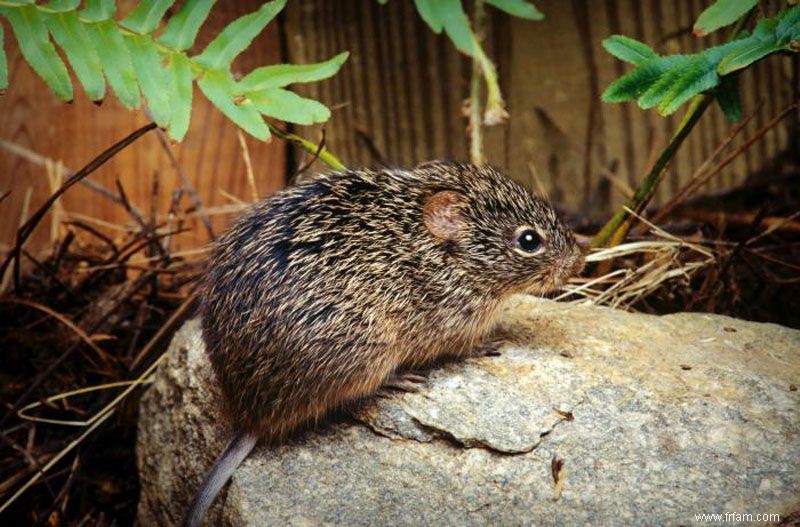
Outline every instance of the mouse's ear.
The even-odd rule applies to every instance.
[[[445,240],[457,240],[465,233],[467,226],[467,220],[464,213],[467,201],[463,194],[448,190],[438,192],[431,196],[426,202],[423,209],[423,220],[429,232],[436,237]]]

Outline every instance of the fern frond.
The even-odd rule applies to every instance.
[[[702,12],[696,21],[692,32],[697,36],[704,36],[718,29],[732,24],[735,22],[757,5],[758,0],[717,0]]]
[[[4,31],[2,26],[0,26],[0,93],[5,90],[8,86],[8,62],[7,57],[5,52],[4,35]]]
[[[48,85],[53,92],[61,99],[69,103],[73,98],[73,90],[67,69],[50,40],[49,31],[43,17],[37,7],[33,5],[18,5],[11,7],[3,7],[0,12],[8,21],[19,44],[22,55],[35,71]]]
[[[199,30],[209,15],[215,0],[186,0],[158,34],[165,14],[175,2],[171,0],[143,0],[121,21],[115,20],[116,6],[114,0],[86,0],[84,9],[79,9],[80,0],[53,0],[41,6],[30,0],[0,0],[0,15],[9,22],[26,61],[56,95],[67,102],[73,98],[73,87],[66,65],[57,52],[55,44],[61,48],[87,95],[92,101],[101,101],[106,95],[106,81],[121,103],[131,109],[139,108],[142,95],[154,119],[177,142],[185,136],[190,124],[194,82],[208,100],[243,130],[262,140],[269,139],[270,132],[263,116],[300,124],[311,124],[327,121],[331,111],[319,102],[298,96],[284,88],[292,84],[322,80],[336,74],[348,56],[346,52],[320,64],[298,65],[283,64],[256,68],[237,83],[231,70],[232,62],[285,6],[287,0],[274,0],[232,22],[199,54],[189,56]],[[2,43],[3,33],[0,25],[0,90],[8,85],[8,66]]]
[[[671,115],[683,104],[699,93],[708,93],[716,98],[726,115],[731,119],[741,118],[737,80],[730,75],[772,54],[784,52],[797,52],[800,38],[800,6],[794,6],[777,17],[760,20],[753,33],[719,46],[709,48],[697,54],[660,56],[640,42],[618,35],[607,38],[602,44],[610,53],[621,59],[634,63],[635,69],[616,80],[603,92],[602,99],[607,102],[621,102],[635,100],[644,109],[656,107],[661,115]]]

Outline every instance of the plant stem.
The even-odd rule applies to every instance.
[[[591,247],[595,248],[608,245],[613,246],[622,243],[627,235],[630,225],[628,208],[636,213],[640,213],[649,202],[662,178],[667,165],[695,125],[713,100],[709,95],[700,94],[693,98],[676,132],[667,146],[659,157],[650,171],[637,189],[634,195],[623,208],[608,221],[592,240]],[[731,41],[737,36],[747,22],[753,12],[752,8],[738,20],[727,40]]]
[[[470,159],[473,164],[477,165],[481,165],[485,164],[485,158],[483,144],[481,107],[480,95],[481,97],[481,84],[482,66],[477,56],[472,58],[472,71],[470,87],[470,93],[468,113],[468,127],[470,139]],[[483,4],[483,0],[475,0],[474,9],[474,32],[478,44],[483,37],[483,29],[485,18],[485,12]]]
[[[508,113],[505,108],[505,103],[499,85],[496,68],[475,38],[475,54],[473,60],[479,64],[484,78],[486,82],[487,91],[486,106],[484,116],[484,125],[489,126],[500,124],[506,121],[508,117]]]
[[[592,240],[591,247],[600,247],[606,245],[608,241],[612,239],[612,245],[620,243],[627,233],[629,226],[628,220],[630,215],[627,209],[638,213],[646,206],[655,190],[669,162],[714,98],[704,95],[698,95],[692,102],[676,132],[670,142],[656,161],[652,168],[637,189],[634,195],[628,202],[624,208],[615,214]]]
[[[273,134],[281,139],[298,145],[312,155],[317,155],[324,162],[333,169],[337,171],[343,171],[347,169],[346,165],[334,155],[325,148],[319,149],[318,145],[292,133],[284,131],[268,122],[266,123]]]

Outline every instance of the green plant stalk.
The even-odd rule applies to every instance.
[[[470,140],[470,159],[473,164],[478,165],[483,165],[485,161],[483,142],[481,110],[481,74],[482,66],[477,56],[472,58],[472,69],[470,87],[469,109],[468,114],[468,125]],[[475,0],[474,9],[474,32],[476,39],[476,48],[479,48],[479,41],[482,37],[485,14],[483,0]]]
[[[483,144],[483,136],[480,99],[481,89],[481,83],[480,68],[477,61],[473,61],[473,67],[472,76],[470,84],[469,115],[468,125],[470,142],[470,162],[479,166],[485,164],[485,160]]]
[[[630,225],[628,208],[638,214],[642,211],[653,195],[667,165],[695,125],[713,100],[712,96],[700,94],[693,98],[688,109],[680,123],[678,129],[667,146],[625,207],[612,217],[596,235],[592,240],[591,247],[595,248],[607,245],[610,239],[612,246],[622,243],[627,235]],[[740,17],[727,40],[731,41],[738,35],[753,13],[753,8]]]
[[[630,214],[627,209],[638,213],[643,209],[654,192],[667,165],[710,104],[714,98],[706,95],[697,95],[692,102],[676,132],[647,175],[637,189],[634,195],[628,202],[625,208],[616,213],[593,239],[591,244],[593,248],[604,246],[611,240],[616,244],[620,243],[624,238],[628,229],[627,225]]]
[[[267,121],[267,126],[274,135],[285,141],[293,143],[299,146],[312,155],[316,155],[331,168],[337,171],[343,171],[347,169],[346,165],[333,154],[325,148],[320,149],[318,145],[292,133],[283,131]]]
[[[484,124],[490,126],[502,123],[508,118],[508,114],[505,108],[505,103],[499,85],[496,69],[494,65],[485,53],[480,45],[476,43],[476,52],[473,60],[477,61],[481,68],[486,83],[487,91],[486,106],[484,116]]]

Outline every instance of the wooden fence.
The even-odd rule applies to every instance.
[[[600,92],[627,68],[602,50],[600,40],[613,33],[628,34],[669,53],[697,51],[708,43],[691,35],[691,24],[708,1],[612,0],[535,0],[547,19],[538,23],[511,18],[491,9],[486,46],[497,65],[511,118],[506,125],[489,128],[486,138],[489,161],[570,209],[601,218],[621,203],[624,186],[634,186],[676,125],[679,114],[667,119],[629,104],[611,105],[599,101]],[[406,165],[433,158],[467,159],[467,141],[461,103],[467,97],[470,66],[445,37],[432,35],[408,0],[391,0],[384,6],[373,0],[292,0],[277,24],[272,24],[235,65],[241,71],[286,59],[301,63],[326,59],[345,49],[352,53],[339,75],[328,81],[298,87],[298,91],[323,101],[335,110],[324,131],[327,147],[350,165]],[[112,96],[98,109],[77,89],[75,103],[66,106],[55,99],[24,62],[8,37],[11,87],[0,101],[0,139],[77,169],[114,142],[148,121],[143,112],[128,112]],[[170,148],[205,207],[212,208],[232,202],[224,193],[249,201],[252,197],[237,129],[198,95],[187,140]],[[132,202],[145,209],[150,206],[154,174],[159,178],[158,210],[165,212],[179,177],[157,135],[149,134],[91,177],[112,189],[118,179]],[[774,56],[742,75],[745,112],[756,115],[733,145],[738,145],[799,97],[798,60]],[[0,244],[8,246],[23,215],[41,204],[50,191],[46,168],[0,147],[0,190],[13,192],[0,206]],[[656,199],[668,197],[703,162],[732,129],[719,110],[712,108],[680,153]],[[709,184],[714,189],[729,187],[766,165],[776,154],[798,145],[798,112],[792,113]],[[283,186],[289,164],[285,145],[278,140],[266,145],[247,137],[259,196]],[[66,211],[111,223],[130,222],[124,208],[83,188],[75,188],[62,200]],[[219,2],[199,39],[200,47],[233,18],[254,9],[259,2]],[[45,225],[30,245],[44,247],[51,234]],[[206,234],[198,229],[188,237],[189,244],[203,243]],[[318,127],[298,131],[315,141],[321,137]],[[709,38],[715,44],[724,37],[724,31]]]
[[[703,40],[690,34],[693,22],[709,1],[685,0],[535,0],[546,20],[535,22],[513,19],[489,7],[491,21],[486,41],[490,56],[495,59],[511,117],[507,125],[493,128],[487,133],[488,161],[509,170],[514,177],[535,188],[539,181],[551,198],[572,209],[603,217],[623,201],[613,185],[607,194],[602,182],[610,172],[624,185],[635,186],[680,119],[680,112],[666,119],[630,104],[606,104],[599,101],[603,89],[628,68],[602,49],[601,39],[616,33],[632,36],[665,53],[690,53],[725,39],[724,29]],[[338,108],[326,129],[327,145],[352,165],[367,165],[381,162],[402,165],[439,157],[466,159],[468,148],[462,105],[468,95],[470,66],[444,36],[434,36],[415,11],[412,2],[391,0],[384,7],[374,0],[343,2],[308,0],[301,9],[288,10],[287,39],[290,59],[301,62],[322,60],[346,49],[352,54],[344,70],[333,79],[300,89]],[[800,77],[797,58],[771,57],[742,75],[745,114],[755,112],[755,117],[733,145],[763,127],[774,116],[800,98]],[[656,200],[673,193],[730,132],[731,126],[716,106],[709,111],[680,152]],[[789,146],[791,136],[797,148],[799,112],[794,112],[711,183],[710,188],[725,188],[742,180]],[[767,3],[767,13],[774,13],[781,2]]]

